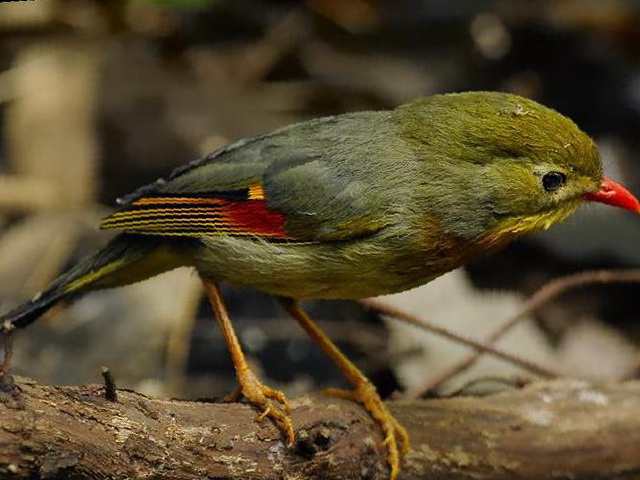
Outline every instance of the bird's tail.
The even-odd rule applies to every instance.
[[[61,300],[74,298],[88,291],[130,284],[185,264],[168,247],[160,245],[159,239],[155,237],[121,234],[113,239],[97,252],[79,263],[69,271],[59,277],[46,289],[31,300],[20,305],[0,317],[0,325],[3,330],[26,327]]]

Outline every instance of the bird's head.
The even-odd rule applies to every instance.
[[[491,243],[532,231],[547,228],[567,217],[586,201],[601,202],[640,213],[640,203],[632,194],[619,184],[603,176],[601,159],[592,139],[578,128],[571,120],[555,111],[523,97],[498,92],[471,92],[459,94],[439,95],[416,100],[399,108],[397,114],[404,133],[429,160],[424,166],[432,168],[430,184],[436,186],[435,209],[441,209],[438,218],[445,218],[445,228],[463,238],[483,238]]]

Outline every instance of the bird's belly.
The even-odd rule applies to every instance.
[[[224,281],[240,286],[254,288],[272,294],[297,298],[355,299],[376,296],[405,290],[427,282],[448,270],[435,271],[418,254],[409,266],[404,255],[404,264],[396,258],[398,249],[388,247],[368,241],[360,245],[356,242],[328,244],[278,244],[261,241],[222,237],[212,237],[205,240],[194,256],[194,265],[201,275],[214,281]]]

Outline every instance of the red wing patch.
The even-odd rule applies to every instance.
[[[254,185],[248,188],[231,192],[214,192],[209,194],[185,195],[172,195],[146,196],[135,201],[125,209],[114,213],[101,222],[101,229],[113,229],[142,234],[177,236],[200,236],[221,235],[251,237],[259,237],[276,240],[291,240],[285,229],[285,215],[267,209],[264,192],[260,185]]]

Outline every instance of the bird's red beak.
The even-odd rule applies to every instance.
[[[598,202],[626,209],[631,210],[640,214],[640,203],[637,198],[621,185],[610,179],[605,177],[598,191],[584,194],[583,196],[586,200]]]

